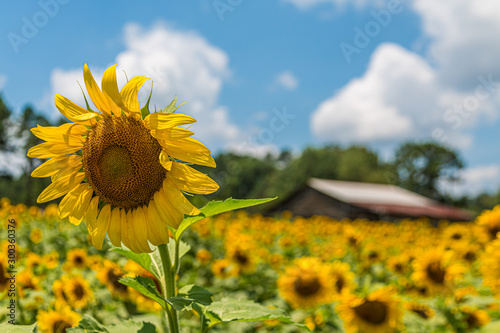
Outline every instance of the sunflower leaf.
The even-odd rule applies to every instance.
[[[289,324],[293,324],[298,327],[310,331],[305,325],[293,322],[281,309],[270,309],[265,306],[256,303],[252,301],[236,300],[225,300],[214,302],[206,308],[206,316],[211,320],[210,327],[212,327],[219,323],[238,322],[247,322],[273,320],[277,320]]]
[[[144,253],[139,254],[132,251],[114,247],[109,250],[120,254],[135,262],[154,275],[159,280],[162,276],[162,270],[157,267],[153,262],[151,255]],[[157,253],[159,251],[155,251],[151,254]],[[161,259],[160,262],[161,264]]]
[[[119,282],[123,284],[136,290],[145,296],[155,301],[159,304],[165,309],[168,307],[165,300],[161,294],[156,288],[154,281],[150,278],[139,276],[134,277],[136,278],[126,277],[120,278]]]
[[[124,332],[151,333],[157,333],[156,327],[152,324],[147,322],[138,322],[131,320],[122,321],[118,323],[107,326],[106,327],[97,322],[94,318],[88,315],[86,315],[80,322],[78,326],[73,328],[67,329],[66,332],[71,333],[120,333]]]
[[[197,215],[193,216],[186,216],[174,234],[174,239],[179,240],[184,232],[192,225],[201,220],[207,217],[213,216],[222,213],[257,205],[269,202],[276,199],[276,198],[256,199],[250,199],[246,200],[242,199],[237,199],[229,198],[224,201],[210,201],[207,205],[200,209],[201,213]]]
[[[179,260],[186,254],[190,251],[191,247],[186,243],[181,240],[178,240],[179,244]],[[175,250],[176,242],[175,240],[168,242],[168,247],[170,256],[171,258],[171,262],[174,262],[175,258]]]
[[[167,298],[167,302],[173,306],[177,311],[188,311],[192,310],[192,306],[196,303],[204,305],[209,305],[213,302],[211,297],[213,294],[209,291],[196,285],[188,285],[180,289],[176,297]]]
[[[36,323],[35,323],[31,325],[22,325],[4,324],[0,324],[0,332],[11,333],[29,333],[33,332],[36,326]]]
[[[176,105],[177,101],[177,97],[175,95],[175,98],[171,101],[172,102],[168,105],[163,109],[162,108],[162,112],[168,113],[172,113],[173,112],[177,109]]]

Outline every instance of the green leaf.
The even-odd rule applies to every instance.
[[[139,276],[134,278],[128,277],[120,278],[119,282],[136,290],[145,296],[155,301],[159,304],[165,309],[167,308],[166,302],[162,295],[156,288],[154,281],[150,278]]]
[[[163,277],[163,272],[160,267],[158,267],[157,263],[153,263],[152,254],[156,253],[159,258],[158,250],[156,250],[151,254],[141,253],[139,254],[132,251],[119,248],[111,248],[110,250],[120,254],[137,263],[151,273],[159,280]],[[160,262],[161,265],[161,259]]]
[[[29,333],[33,332],[37,324],[35,323],[31,325],[22,325],[4,324],[0,324],[0,332],[11,333]]]
[[[153,83],[152,82],[150,93],[148,99],[146,103],[141,109],[141,115],[142,119],[145,119],[150,113],[149,109],[149,105],[152,94],[153,87]]]
[[[179,244],[179,260],[186,254],[188,253],[191,248],[190,245],[189,245],[181,240],[178,240]],[[174,262],[175,258],[175,249],[176,241],[174,240],[175,241],[170,241],[168,245],[169,255],[170,253],[171,262]]]
[[[177,101],[177,97],[175,97],[170,104],[163,109],[162,112],[171,113],[175,112],[179,107],[187,103],[184,102],[178,106],[176,105]]]
[[[213,294],[209,291],[196,285],[188,285],[180,289],[176,297],[168,298],[167,301],[170,304],[178,311],[190,311],[195,302],[204,305],[209,305],[213,302],[211,297]]]
[[[207,217],[213,216],[222,213],[253,206],[269,202],[276,199],[277,198],[255,199],[250,199],[246,200],[229,198],[224,201],[213,201],[209,202],[206,206],[200,209],[201,213],[197,215],[193,216],[188,216],[184,218],[179,227],[175,232],[174,237],[177,240],[179,240],[184,232],[192,225],[201,220]]]
[[[206,314],[211,321],[211,327],[219,323],[236,322],[245,322],[262,321],[276,319],[289,324],[293,324],[300,328],[310,330],[304,325],[293,322],[289,317],[285,315],[284,311],[279,309],[270,309],[264,306],[251,301],[226,300],[224,301],[220,301],[214,302],[206,308]]]
[[[133,332],[140,333],[156,333],[156,327],[150,323],[144,322],[136,322],[132,320],[121,321],[120,323],[110,325],[106,327],[98,323],[95,319],[90,316],[86,315],[80,322],[78,327],[67,329],[67,333],[125,333],[123,332],[129,333]]]

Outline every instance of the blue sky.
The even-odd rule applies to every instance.
[[[500,81],[500,9],[498,1],[394,0],[254,0],[144,1],[102,2],[98,1],[43,0],[36,2],[3,2],[0,7],[3,16],[1,22],[0,89],[8,104],[18,112],[29,102],[54,120],[58,113],[53,104],[54,93],[59,93],[79,103],[83,100],[76,80],[81,82],[83,64],[87,63],[98,81],[105,68],[116,63],[120,72],[151,77],[154,83],[153,103],[162,108],[175,96],[188,103],[179,110],[194,115],[199,121],[193,126],[198,138],[217,152],[229,149],[258,155],[286,148],[298,151],[308,145],[361,143],[372,147],[386,156],[402,141],[434,138],[457,149],[465,160],[467,168],[463,173],[464,183],[456,190],[472,192],[496,189],[500,185],[499,122],[499,90],[495,83]]]

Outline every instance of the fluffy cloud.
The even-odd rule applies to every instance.
[[[448,106],[461,101],[464,97],[459,94],[449,91],[440,86],[434,70],[424,59],[394,44],[383,44],[374,53],[367,71],[362,77],[353,80],[330,98],[321,103],[312,115],[311,124],[312,130],[317,136],[326,140],[331,140],[367,142],[425,137],[430,135],[438,127],[449,127],[443,117],[443,111]],[[463,144],[468,144],[469,138],[462,136],[454,138],[453,142]]]
[[[492,193],[498,190],[500,186],[500,166],[496,165],[482,165],[484,166],[479,166],[462,170],[459,175],[461,180],[459,183],[445,184],[440,184],[440,186],[444,192],[456,197],[464,195],[470,195],[472,196],[477,195],[486,191]]]
[[[299,82],[298,78],[291,72],[289,71],[285,71],[276,76],[275,80],[271,86],[271,89],[275,89],[276,87],[280,87],[290,91],[298,88]]]
[[[374,142],[406,139],[433,138],[456,147],[467,147],[473,143],[473,139],[468,132],[486,117],[490,121],[496,118],[500,104],[498,89],[500,85],[500,48],[491,43],[500,27],[500,3],[493,1],[472,2],[465,0],[450,1],[442,0],[414,0],[411,7],[422,17],[423,31],[429,38],[428,53],[423,57],[393,44],[380,44],[374,53],[367,70],[360,78],[354,79],[331,97],[320,104],[311,117],[311,129],[317,137],[327,140]]]
[[[120,75],[124,70],[129,78],[136,75],[143,75],[151,78],[154,86],[150,107],[161,108],[169,104],[173,97],[177,96],[179,102],[189,102],[179,110],[195,117],[199,121],[193,128],[200,138],[212,146],[221,144],[229,140],[236,140],[239,134],[239,128],[229,120],[228,109],[218,104],[218,98],[224,81],[230,74],[227,55],[221,50],[213,46],[201,36],[196,33],[176,30],[164,24],[158,24],[150,29],[145,29],[136,24],[127,24],[124,30],[125,50],[116,56],[118,82],[121,87],[125,82],[125,75]],[[78,103],[84,103],[81,91],[76,81],[83,83],[82,68],[68,70],[56,69],[52,72],[51,81],[51,96],[58,93],[71,99]],[[150,84],[146,83],[140,93],[140,99],[144,103],[149,93]],[[96,68],[90,64],[90,68],[97,80],[102,76],[104,68]]]

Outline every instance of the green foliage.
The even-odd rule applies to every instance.
[[[4,324],[0,324],[0,332],[11,333],[30,333],[34,331],[36,326],[36,323],[35,323],[31,325],[20,325]]]
[[[194,303],[197,303],[203,305],[210,305],[212,302],[212,296],[213,294],[209,291],[199,286],[195,285],[187,285],[180,289],[176,297],[167,298],[167,302],[173,306],[177,311],[191,311]]]
[[[276,198],[258,199],[253,199],[245,200],[228,198],[224,201],[213,201],[209,202],[206,206],[200,209],[201,213],[195,216],[189,216],[184,218],[179,227],[174,233],[174,237],[177,241],[182,237],[183,233],[191,226],[197,222],[205,218],[226,212],[249,207],[269,202]]]
[[[166,301],[159,291],[156,288],[154,281],[150,278],[146,277],[138,276],[133,278],[129,277],[123,277],[118,281],[123,284],[136,290],[145,296],[153,300],[159,304],[165,309],[167,308]]]
[[[119,323],[106,326],[101,325],[93,318],[89,316],[85,316],[82,320],[77,327],[71,328],[66,330],[66,332],[71,333],[136,333],[156,333],[157,331],[154,325],[150,323],[144,322],[137,322],[130,320],[123,321]]]

